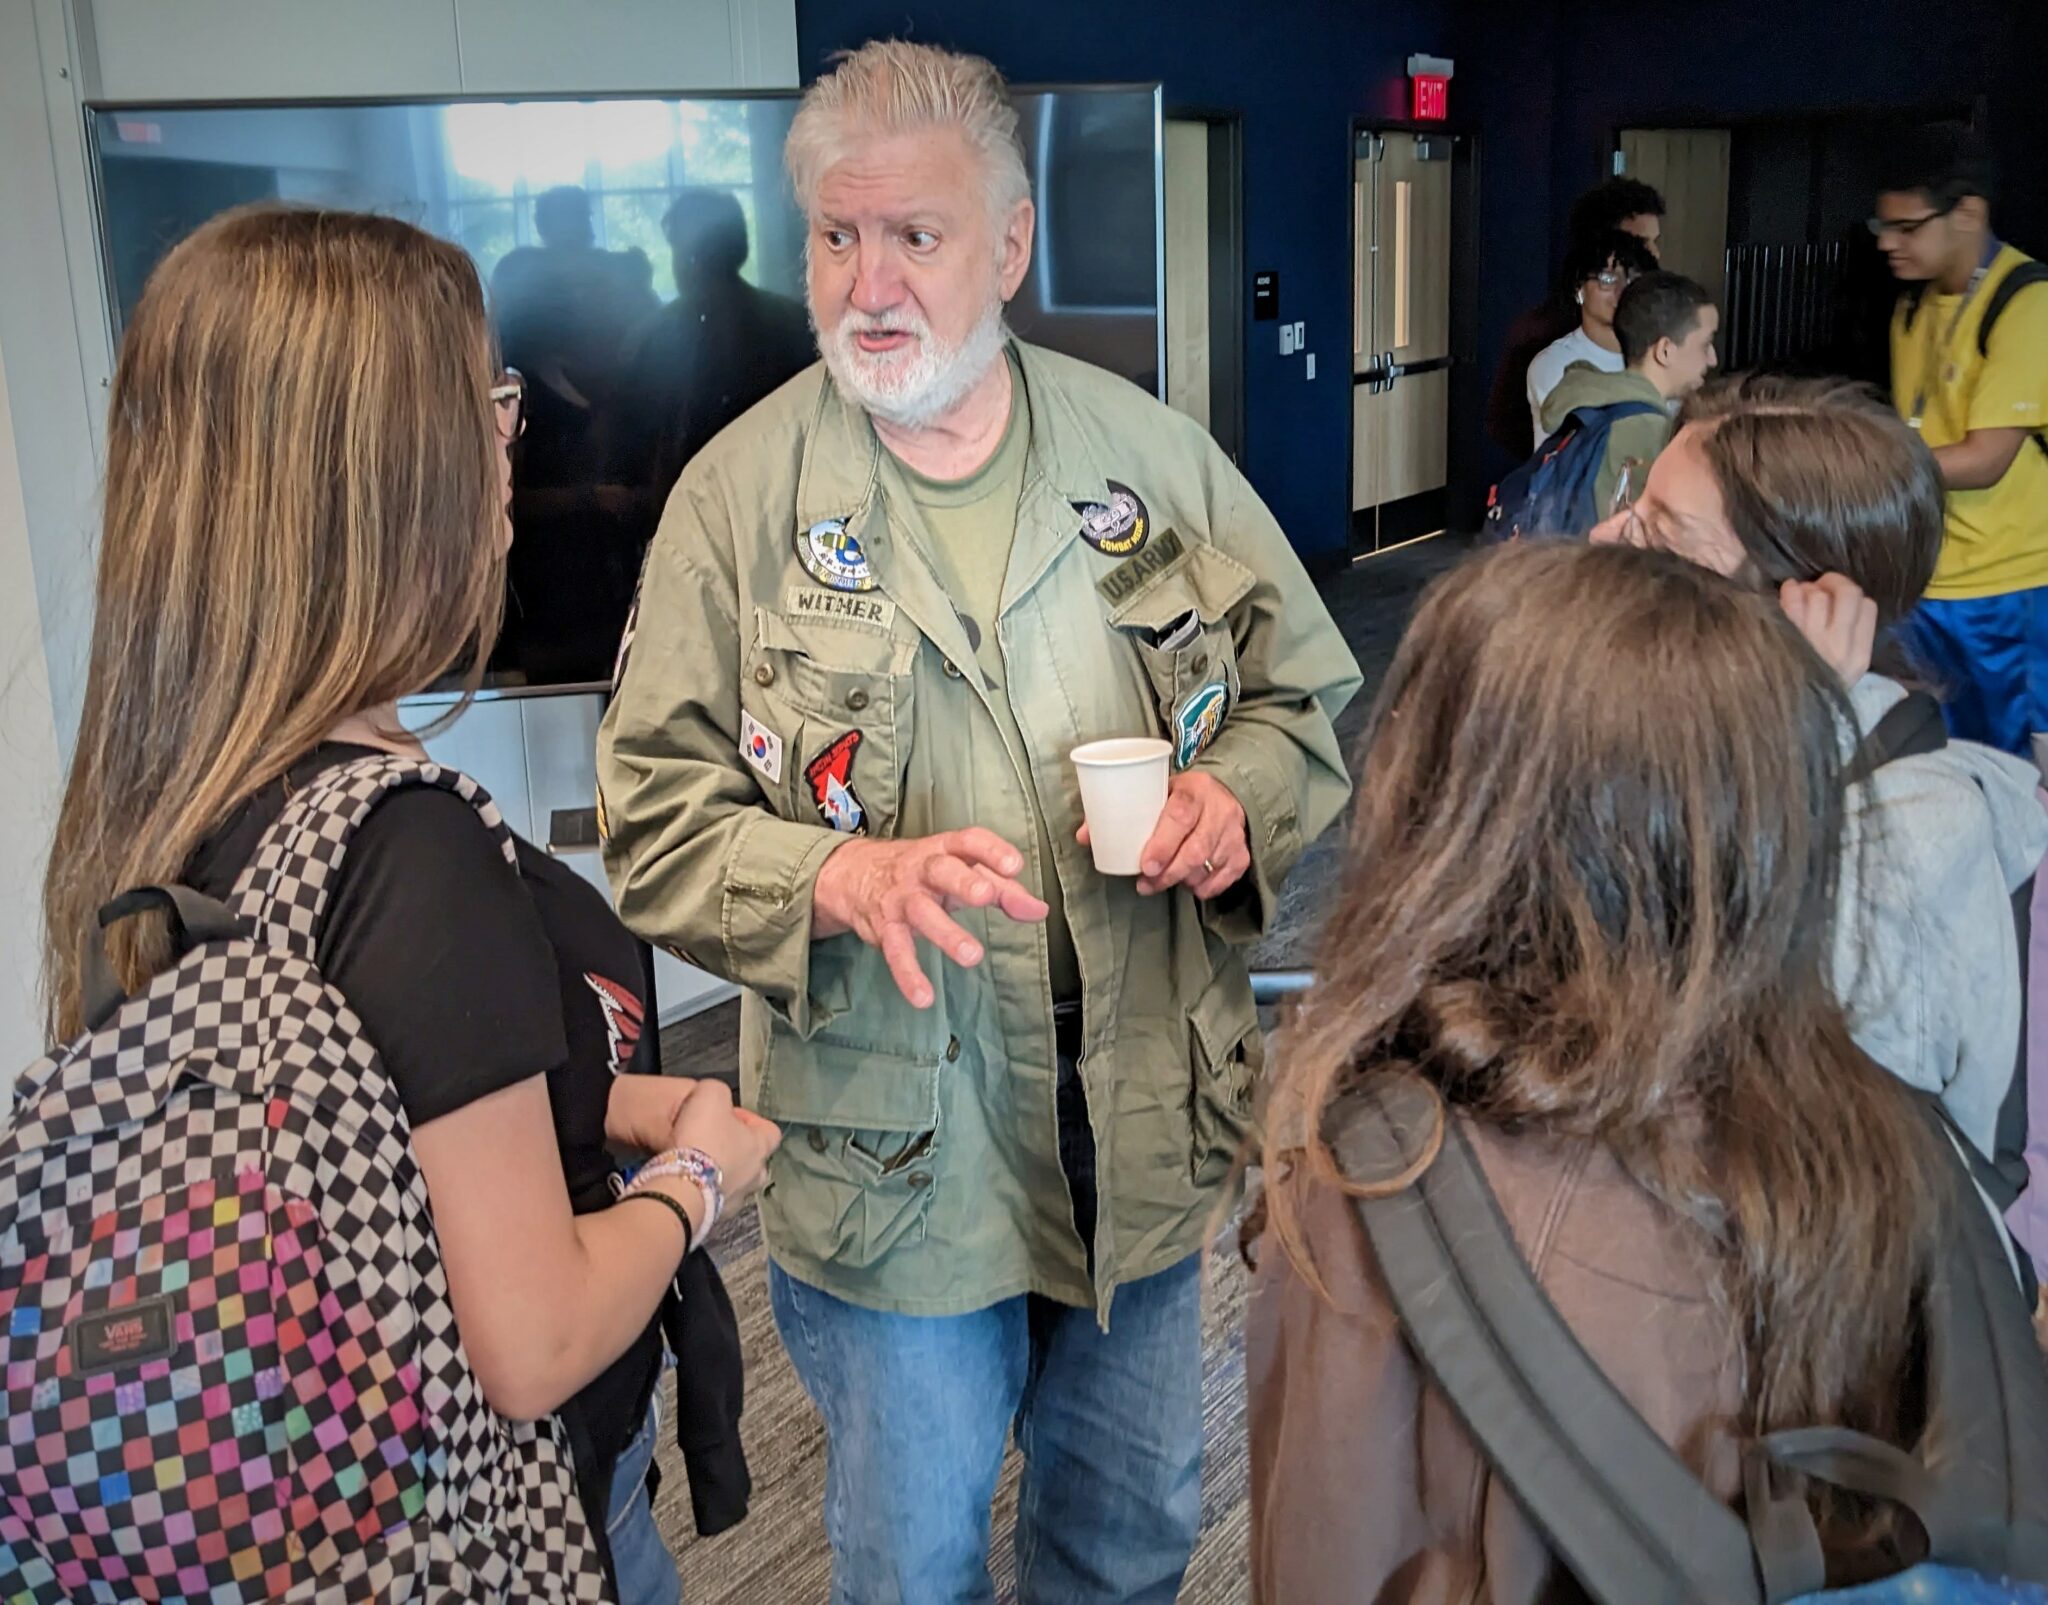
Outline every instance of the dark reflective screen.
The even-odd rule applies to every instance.
[[[514,526],[504,630],[491,666],[493,684],[537,686],[606,681],[645,547],[680,469],[720,429],[816,358],[804,303],[803,228],[780,163],[795,97],[766,97],[260,107],[98,108],[93,117],[115,320],[125,320],[153,266],[173,243],[222,209],[264,197],[376,210],[403,217],[462,245],[477,262],[505,361],[526,378],[527,429],[514,451]],[[1105,366],[1158,393],[1157,96],[1153,89],[1074,89],[1016,96],[1039,209],[1038,257],[1009,313],[1019,334]]]

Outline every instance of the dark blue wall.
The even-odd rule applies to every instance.
[[[1723,124],[1836,111],[1977,106],[2003,168],[2004,193],[1996,210],[2003,232],[2033,250],[2048,249],[2048,99],[2038,88],[2048,58],[2048,3],[2039,0],[1536,0],[1466,0],[1460,5],[1454,97],[1460,115],[1477,118],[1487,156],[1482,205],[1486,263],[1482,304],[1482,348],[1490,362],[1515,314],[1540,299],[1562,240],[1571,199],[1605,175],[1617,128]]]
[[[1303,321],[1319,372],[1309,383],[1301,357],[1279,357],[1276,324],[1248,324],[1245,369],[1245,465],[1247,474],[1304,556],[1340,554],[1347,544],[1349,501],[1350,367],[1350,127],[1354,118],[1401,116],[1407,55],[1445,52],[1450,0],[1380,0],[1374,4],[1316,0],[1047,0],[1015,6],[975,0],[797,0],[798,51],[807,78],[822,70],[831,52],[877,37],[905,36],[988,55],[1015,83],[1163,81],[1167,107],[1238,112],[1243,115],[1246,267],[1280,272],[1282,318]]]

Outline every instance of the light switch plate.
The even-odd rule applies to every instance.
[[[1298,351],[1305,349],[1305,321],[1297,321],[1292,324],[1293,342],[1294,348]]]
[[[1295,326],[1291,324],[1282,324],[1279,330],[1279,353],[1284,357],[1294,354],[1296,347],[1296,338]]]
[[[1315,354],[1309,352],[1306,356],[1306,379],[1312,381],[1316,378],[1316,361]]]

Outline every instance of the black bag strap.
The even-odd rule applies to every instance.
[[[1977,342],[1980,356],[1987,356],[1991,334],[1998,320],[2018,293],[2032,285],[2048,283],[2048,263],[2028,259],[2021,263],[2001,279],[1991,292],[1978,328]]]
[[[1963,1163],[1953,1168],[1945,1244],[1926,1297],[1930,1422],[1918,1456],[1849,1429],[1822,1427],[1774,1433],[1761,1446],[1774,1464],[1904,1508],[1923,1526],[1933,1562],[2024,1581],[2048,1583],[2048,1378],[2000,1231],[1963,1177],[1978,1158],[1936,1099],[1918,1100],[1939,1141]],[[1802,1500],[1795,1515],[1811,1531],[1811,1513]]]
[[[1993,290],[1979,325],[1977,340],[1980,356],[1988,357],[1991,334],[1998,320],[2018,293],[2032,285],[2048,283],[2048,263],[2028,259],[2004,276]],[[2030,439],[2048,455],[2048,431],[2034,430]]]
[[[1943,751],[1949,740],[1939,701],[1926,691],[1912,691],[1886,711],[1864,738],[1853,761],[1849,778],[1853,782],[1867,779],[1879,769],[1896,760]]]
[[[1551,1548],[1599,1605],[1758,1605],[1765,1599],[1745,1527],[1677,1458],[1588,1356],[1534,1279],[1462,1133],[1454,1121],[1445,1126],[1441,1152],[1416,1184],[1386,1197],[1359,1199],[1356,1205],[1407,1338],[1473,1438]],[[1330,1141],[1344,1172],[1355,1181],[1400,1174],[1445,1117],[1433,1094],[1412,1083],[1392,1083],[1345,1098],[1333,1113]]]
[[[182,955],[207,942],[245,936],[248,928],[226,906],[183,885],[137,887],[117,895],[97,912],[96,927],[85,944],[81,981],[83,1018],[89,1032],[100,1029],[128,999],[115,977],[105,946],[104,933],[116,923],[155,908],[168,913],[175,953]]]

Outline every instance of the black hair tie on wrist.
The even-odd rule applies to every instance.
[[[685,1235],[684,1258],[688,1255],[694,1244],[694,1229],[687,1211],[681,1203],[665,1194],[649,1189],[627,1191],[613,1202],[620,1202],[644,1199],[656,1202],[671,1212],[682,1225]]]

